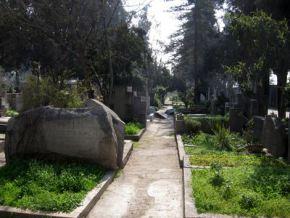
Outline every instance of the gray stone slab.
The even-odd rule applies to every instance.
[[[133,150],[133,142],[130,140],[125,140],[124,143],[124,149],[123,158],[123,162],[121,167],[124,168],[128,161],[130,157]]]

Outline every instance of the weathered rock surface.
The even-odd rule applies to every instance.
[[[78,109],[61,109],[48,106],[35,109],[25,112],[20,116],[9,121],[7,128],[5,147],[5,152],[7,161],[16,156],[36,155],[57,156],[75,158],[91,162],[97,163],[109,169],[117,169],[122,163],[122,158],[124,146],[124,123],[113,111],[101,103],[95,100],[89,100],[86,104],[86,108]]]
[[[264,123],[262,135],[262,143],[269,151],[272,155],[280,157],[285,157],[287,149],[286,142],[285,128],[282,123],[279,119],[273,116],[266,116]]]

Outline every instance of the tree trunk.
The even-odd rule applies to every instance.
[[[194,82],[194,101],[195,103],[199,103],[199,83],[199,79],[196,78],[198,74],[198,53],[197,49],[198,45],[198,29],[197,25],[198,21],[198,9],[196,4],[195,3],[194,16],[193,14],[194,18],[194,70],[193,74]]]

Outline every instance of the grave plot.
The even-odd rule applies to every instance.
[[[180,161],[183,167],[184,185],[184,192],[185,208],[184,206],[185,217],[209,217],[246,216],[250,217],[254,216],[271,217],[290,217],[289,189],[290,185],[290,166],[284,160],[261,153],[252,153],[253,149],[247,145],[246,140],[239,134],[229,132],[226,128],[220,127],[213,130],[212,134],[197,132],[189,134],[177,135],[178,146],[180,157]]]
[[[78,109],[68,109],[49,107],[41,107],[23,113],[8,124],[5,140],[5,147],[6,165],[0,168],[0,217],[12,216],[25,217],[85,217],[112,181],[118,169],[124,167],[131,153],[133,145],[131,141],[124,141],[124,124],[115,113],[101,103],[90,99],[86,104],[86,108]]]

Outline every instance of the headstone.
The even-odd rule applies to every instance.
[[[80,159],[89,162],[97,163],[106,168],[111,169],[116,169],[121,166],[124,146],[124,124],[116,114],[110,109],[101,103],[95,100],[89,100],[86,104],[86,108],[78,109],[65,109],[50,107],[42,107],[25,112],[19,116],[11,119],[8,123],[5,144],[5,152],[8,162],[14,157],[30,156],[60,158],[65,157]]]
[[[254,139],[258,141],[259,142],[261,142],[262,138],[263,127],[264,125],[265,117],[259,116],[254,116],[253,119],[253,135]]]
[[[249,116],[251,117],[259,114],[257,113],[259,112],[258,109],[258,103],[256,99],[250,99],[250,107]]]
[[[229,113],[230,107],[230,102],[226,102],[225,105],[225,114]]]
[[[289,118],[288,125],[288,162],[290,162],[290,120]]]
[[[242,133],[243,129],[245,126],[247,122],[247,121],[246,117],[244,117],[241,109],[236,108],[232,108],[230,109],[229,118],[229,125],[230,131]]]
[[[286,147],[286,142],[285,127],[284,127],[282,122],[277,117],[273,116],[266,116],[263,129],[262,136],[262,143],[268,150],[271,154],[278,157],[282,157],[286,156],[287,146]]]
[[[175,117],[175,130],[176,134],[181,134],[185,133],[185,125],[184,118],[183,114],[177,114]]]

